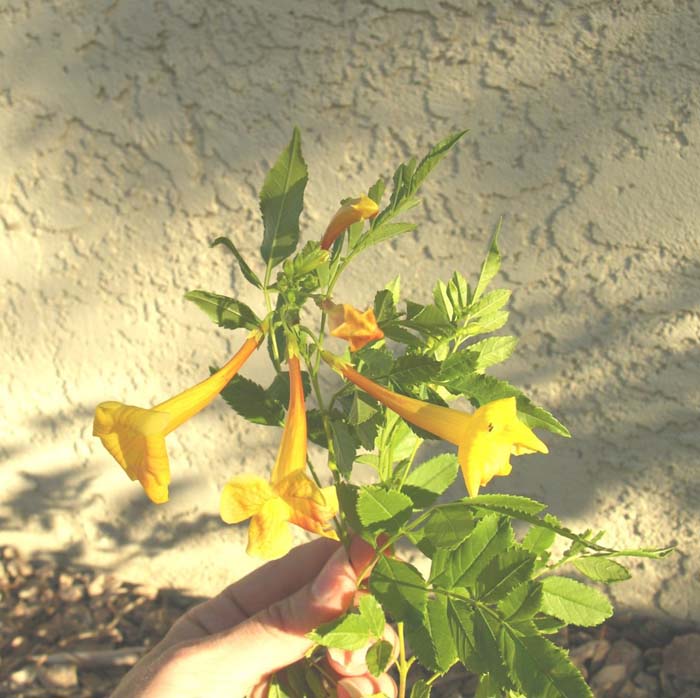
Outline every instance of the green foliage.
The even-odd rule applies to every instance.
[[[221,327],[228,329],[237,329],[241,328],[254,329],[260,326],[261,321],[247,305],[232,298],[201,290],[194,290],[186,293],[184,298],[195,303],[212,320]]]
[[[405,215],[420,203],[417,193],[429,174],[466,132],[455,133],[433,147],[420,162],[414,157],[395,168],[388,198],[381,178],[369,188],[368,197],[383,207],[371,221],[358,221],[336,240],[331,251],[321,249],[317,233],[299,250],[299,224],[308,174],[298,129],[267,175],[259,197],[264,229],[261,250],[267,269],[262,282],[229,238],[220,236],[211,245],[227,247],[243,277],[262,294],[267,313],[262,321],[249,306],[237,300],[198,289],[187,294],[216,324],[228,329],[265,327],[276,376],[267,388],[239,373],[220,394],[240,416],[255,424],[283,426],[289,398],[289,378],[285,368],[288,347],[297,347],[303,365],[309,439],[326,451],[339,502],[340,537],[346,544],[353,533],[381,548],[357,606],[308,635],[316,645],[351,650],[367,647],[367,665],[376,677],[386,670],[392,659],[392,646],[382,638],[387,618],[403,625],[403,634],[417,661],[433,672],[432,678],[414,683],[411,698],[429,698],[432,682],[459,661],[480,676],[477,698],[587,698],[592,694],[564,652],[546,638],[567,623],[595,626],[610,616],[613,610],[603,593],[574,579],[556,575],[562,567],[596,582],[615,583],[629,578],[631,572],[617,560],[623,557],[665,558],[672,549],[617,550],[604,544],[601,531],[573,532],[547,511],[544,504],[523,496],[485,493],[439,504],[460,474],[458,456],[447,452],[414,465],[424,440],[436,436],[415,426],[351,383],[336,381],[329,398],[321,388],[322,339],[308,312],[327,314],[340,277],[358,254],[378,244],[397,241],[417,227]],[[477,276],[469,281],[459,269],[434,285],[426,303],[402,298],[399,276],[367,298],[385,337],[343,357],[363,376],[395,393],[446,407],[455,399],[467,399],[475,409],[501,398],[515,398],[518,419],[529,427],[568,437],[570,431],[550,412],[532,402],[521,389],[488,373],[511,356],[518,346],[515,336],[494,334],[507,323],[510,290],[492,287],[501,268],[499,221]],[[273,678],[269,694],[278,698],[323,698],[328,689],[319,664],[320,649]],[[401,559],[407,544],[415,555],[429,557],[430,571],[427,581],[415,566]],[[370,482],[361,486],[351,481],[356,462],[369,467]],[[515,537],[514,521],[528,526],[524,536]],[[559,556],[556,539],[568,540],[569,548]],[[400,658],[397,667],[404,678],[411,665]],[[424,408],[413,402],[406,416]],[[451,413],[458,426],[468,421]]]
[[[263,219],[264,231],[261,253],[263,260],[273,267],[292,254],[296,248],[299,237],[299,218],[303,208],[304,192],[308,177],[308,170],[301,152],[301,138],[299,130],[295,128],[290,142],[267,175],[260,196],[260,207]]]

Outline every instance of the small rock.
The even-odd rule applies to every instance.
[[[650,698],[650,696],[656,694],[650,694],[644,689],[637,686],[631,681],[627,680],[617,694],[617,698]]]
[[[90,597],[95,597],[101,595],[104,591],[106,587],[106,575],[100,572],[87,586],[87,592]]]
[[[609,642],[603,638],[597,641],[595,650],[591,660],[591,672],[596,672],[602,667],[605,662],[606,658],[611,646]]]
[[[642,650],[638,647],[628,640],[622,639],[616,641],[611,647],[606,659],[606,664],[622,664],[626,667],[627,676],[632,677],[642,669]]]
[[[625,666],[621,664],[608,664],[592,677],[590,684],[597,698],[614,698],[625,683],[627,679],[627,675]]]
[[[687,680],[700,682],[700,663],[698,659],[700,655],[700,633],[691,633],[675,637],[670,645],[663,650],[663,672]]]
[[[671,627],[654,618],[650,618],[637,625],[631,635],[631,639],[637,644],[644,649],[666,646],[671,640],[673,636],[673,631]]]
[[[10,676],[10,681],[16,686],[27,686],[34,682],[37,672],[36,668],[33,666],[26,666],[14,672]]]
[[[17,549],[11,546],[5,546],[3,549],[3,558],[6,560],[11,560],[17,557],[18,553],[17,554]]]
[[[76,687],[78,684],[77,669],[75,665],[71,664],[57,664],[53,665],[46,665],[39,668],[39,680],[47,689],[68,689]]]
[[[71,587],[59,588],[58,596],[63,602],[68,603],[76,603],[83,598],[83,591],[81,587],[77,586],[69,586]]]
[[[645,672],[638,672],[633,680],[636,685],[646,690],[650,695],[654,696],[658,694],[659,690],[659,681],[657,677]]]

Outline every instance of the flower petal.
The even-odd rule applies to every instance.
[[[344,230],[354,223],[361,220],[370,219],[376,216],[379,210],[378,205],[371,199],[364,194],[359,197],[348,201],[339,208],[332,218],[328,225],[320,244],[321,249],[329,249],[333,243]]]
[[[114,401],[100,403],[96,408],[92,434],[99,437],[104,446],[126,472],[130,479],[139,481],[150,499],[155,503],[162,503],[168,501],[168,486],[170,482],[169,462],[164,437],[166,428],[169,421],[169,415],[165,413],[122,404]]]
[[[268,482],[259,476],[245,474],[233,478],[227,482],[222,491],[220,499],[220,514],[224,522],[231,524],[239,523],[257,514],[261,511],[265,503],[276,496]]]
[[[276,486],[276,491],[290,507],[290,522],[303,528],[308,531],[335,538],[335,533],[331,527],[331,520],[338,511],[338,502],[335,487],[319,488],[314,481],[301,470],[291,474]]]
[[[293,540],[292,533],[288,524],[289,512],[289,506],[278,496],[264,503],[259,513],[252,517],[248,533],[248,540],[247,553],[252,556],[269,560],[276,559],[285,555],[291,549]]]
[[[341,304],[343,313],[341,321],[337,313],[329,313],[329,324],[332,336],[343,339],[349,342],[351,352],[357,351],[372,341],[383,338],[384,334],[377,324],[373,309],[368,309],[363,313],[349,304]]]

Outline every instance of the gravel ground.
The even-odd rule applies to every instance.
[[[64,567],[55,560],[25,559],[13,547],[2,547],[0,557],[0,695],[16,698],[36,697],[99,698],[108,696],[125,672],[156,642],[188,607],[202,600],[171,589],[157,589],[120,581],[93,570]],[[700,629],[669,624],[656,619],[620,614],[593,631],[571,628],[555,639],[566,647],[599,698],[700,698]],[[477,678],[457,668],[445,676],[432,692],[436,698],[459,698],[473,695]]]

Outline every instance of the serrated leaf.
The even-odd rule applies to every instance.
[[[356,452],[356,442],[349,426],[343,422],[336,420],[330,420],[330,426],[334,449],[334,453],[337,467],[344,477],[349,478],[351,474]]]
[[[478,301],[485,291],[488,285],[497,273],[500,268],[501,262],[501,258],[498,246],[498,237],[501,230],[502,220],[499,220],[498,225],[491,239],[486,257],[483,263],[477,284],[473,294],[472,302]]]
[[[385,557],[380,557],[370,578],[370,590],[377,598],[384,609],[391,614],[395,622],[420,622],[426,607],[427,599],[427,589],[425,581],[418,570],[408,563]]]
[[[336,491],[339,501],[340,510],[349,528],[358,533],[362,533],[362,525],[357,514],[357,503],[359,492],[359,487],[342,482],[336,485]]]
[[[492,682],[488,674],[480,675],[479,683],[474,698],[502,698],[502,691]]]
[[[418,165],[412,178],[411,187],[414,192],[416,192],[428,175],[447,154],[451,149],[468,131],[464,130],[452,134],[435,145],[421,161]]]
[[[590,556],[574,560],[573,563],[577,570],[592,580],[607,583],[612,583],[629,579],[631,575],[627,568],[617,562],[606,557],[596,556]]]
[[[568,623],[583,626],[597,626],[612,615],[613,610],[607,598],[595,589],[570,578],[555,576],[545,578],[542,582],[543,590],[543,610],[546,614],[556,617]]]
[[[506,624],[501,635],[501,643],[504,660],[519,689],[527,695],[539,698],[592,698],[592,693],[580,673],[569,660],[565,652],[546,639],[536,634],[522,635]]]
[[[233,254],[237,261],[242,274],[250,283],[260,289],[261,289],[263,285],[259,278],[246,262],[232,241],[228,238],[224,236],[219,236],[209,245],[212,247],[223,244]]]
[[[481,374],[486,368],[504,361],[512,354],[518,342],[518,338],[511,336],[499,336],[497,337],[492,337],[479,341],[468,347],[468,351],[475,356],[474,365],[474,371]]]
[[[370,630],[367,622],[362,616],[355,613],[348,613],[340,618],[324,624],[307,634],[308,638],[314,642],[323,646],[347,650],[357,650],[366,646],[370,638]]]
[[[377,292],[374,299],[373,308],[377,324],[381,325],[390,321],[397,317],[397,312],[392,292],[386,288]]]
[[[381,638],[385,627],[385,620],[384,611],[374,596],[370,594],[364,594],[360,599],[358,606],[360,613],[366,620],[372,636],[376,638]]]
[[[475,584],[475,597],[486,603],[492,603],[503,599],[510,591],[530,578],[534,567],[535,555],[523,549],[513,548],[494,557],[484,569],[478,577]]]
[[[498,608],[504,618],[510,622],[515,622],[529,619],[539,611],[542,605],[543,599],[542,583],[531,581],[527,581],[513,588],[509,594],[498,603]]]
[[[462,500],[467,505],[502,514],[509,516],[516,517],[521,514],[535,515],[541,512],[546,508],[545,504],[520,495],[494,494],[483,494],[472,497],[468,497]]]
[[[402,387],[406,387],[421,384],[430,381],[433,376],[437,375],[440,369],[440,364],[429,356],[419,355],[405,355],[398,358],[393,365],[390,372],[387,377],[394,383]]]
[[[267,175],[259,197],[264,226],[264,234],[261,249],[262,258],[273,267],[293,253],[297,245],[299,237],[299,219],[303,206],[304,191],[308,178],[308,170],[301,152],[301,138],[298,128],[294,128],[293,134],[290,142]]]
[[[379,348],[365,347],[355,355],[367,366],[363,367],[362,374],[372,378],[376,381],[384,379],[391,371],[394,361],[393,354],[385,348]]]
[[[485,294],[477,301],[470,304],[468,312],[470,318],[477,319],[482,316],[490,315],[501,309],[509,300],[512,293],[509,289],[496,289]]]
[[[372,645],[368,650],[366,656],[366,663],[370,674],[376,677],[380,676],[387,668],[392,658],[393,650],[393,645],[389,642],[385,640],[379,640]]]
[[[379,408],[377,402],[363,393],[356,391],[353,396],[353,402],[348,417],[348,421],[352,426],[357,426],[367,421],[373,417],[379,412]]]
[[[425,508],[434,502],[437,497],[447,490],[454,481],[459,471],[459,463],[455,454],[442,454],[432,458],[411,470],[405,481],[403,490],[413,501],[416,507]]]
[[[432,687],[433,686],[429,684],[423,679],[419,679],[413,686],[411,691],[410,698],[430,698]]]
[[[556,536],[555,532],[542,526],[532,525],[528,531],[522,542],[524,548],[536,554],[540,554],[548,550],[555,540]]]
[[[492,313],[481,315],[478,319],[469,321],[462,333],[465,338],[496,331],[502,327],[507,323],[509,316],[508,311],[499,310]]]
[[[428,600],[425,614],[421,623],[410,624],[405,627],[408,643],[422,665],[435,672],[444,673],[457,661],[457,651],[451,636],[447,613],[447,598],[439,595],[434,598]]]
[[[408,520],[412,512],[412,501],[408,496],[396,490],[387,490],[380,486],[373,485],[360,488],[357,504],[357,512],[364,529],[374,532],[385,531],[395,532]]]
[[[239,414],[249,421],[257,424],[279,426],[283,425],[285,412],[284,404],[270,396],[262,386],[238,374],[233,378],[221,392],[221,397]]]
[[[479,521],[468,538],[449,555],[448,570],[454,586],[459,587],[471,586],[491,560],[495,556],[510,547],[514,541],[513,532],[508,519],[490,514]]]
[[[245,304],[232,298],[201,290],[194,290],[186,293],[184,297],[198,306],[207,316],[221,327],[228,329],[246,328],[251,330],[259,327],[261,322],[254,312]]]
[[[448,615],[451,632],[460,661],[471,671],[478,674],[484,674],[488,673],[501,688],[511,687],[511,683],[500,655],[499,648],[498,628],[492,615],[486,615],[480,607],[470,607],[466,602],[450,599],[448,603]]]
[[[562,628],[566,626],[565,622],[551,616],[544,615],[534,618],[532,622],[538,633],[545,635],[558,633],[557,632]]]
[[[407,318],[401,322],[401,325],[407,328],[417,330],[428,336],[439,336],[445,332],[449,332],[453,329],[449,319],[442,310],[433,304],[423,306],[419,304],[407,301]]]
[[[519,419],[525,423],[529,428],[544,428],[551,432],[569,438],[571,435],[569,430],[550,413],[546,410],[533,404],[527,397],[521,395],[517,397],[517,411]]]
[[[435,509],[430,516],[424,528],[426,538],[430,540],[434,546],[447,552],[455,549],[469,536],[475,526],[473,514],[469,508],[456,503],[452,503]]]
[[[407,222],[402,222],[390,223],[386,222],[369,229],[367,233],[358,240],[352,250],[353,255],[358,253],[372,246],[412,231],[416,228],[416,224]]]

